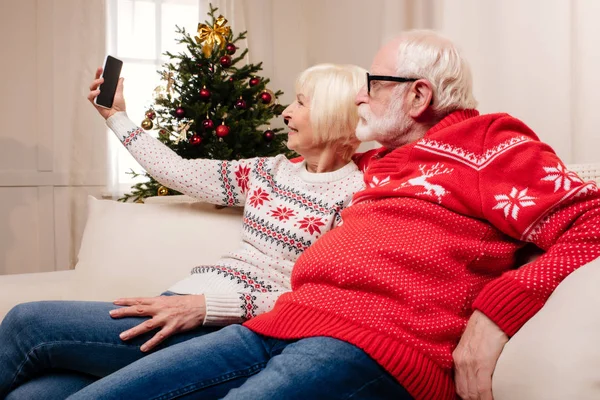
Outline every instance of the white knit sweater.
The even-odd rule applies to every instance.
[[[309,173],[304,162],[292,163],[283,156],[227,161],[199,159],[185,160],[132,122],[122,111],[109,118],[107,124],[137,161],[161,184],[205,202],[228,206],[244,206],[242,242],[238,249],[224,256],[214,265],[200,265],[192,269],[192,274],[168,289],[179,294],[205,294],[207,310],[204,325],[223,325],[239,323],[270,310],[279,296],[290,289],[290,276],[294,263],[301,253],[323,234],[341,223],[340,211],[348,205],[354,193],[364,188],[363,175],[352,161],[337,171],[326,173]]]

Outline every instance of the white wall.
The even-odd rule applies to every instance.
[[[102,62],[104,54],[104,0],[3,0],[0,4],[0,46],[3,54],[0,66],[0,119],[2,126],[0,130],[0,274],[67,269],[73,267],[85,218],[85,200],[87,193],[100,194],[106,183],[106,133],[103,124],[85,98],[87,88],[97,65]]]
[[[368,68],[376,51],[387,39],[405,29],[418,28],[437,28],[455,41],[464,51],[473,68],[475,93],[482,112],[507,112],[523,120],[567,162],[600,162],[600,135],[597,128],[600,124],[600,113],[595,110],[600,102],[600,47],[597,43],[600,33],[600,0],[286,0],[218,0],[224,5],[227,15],[235,15],[234,27],[238,30],[248,29],[251,62],[264,61],[266,75],[272,78],[274,88],[280,88],[286,92],[281,101],[285,103],[292,101],[294,79],[306,67],[319,62],[353,63]]]
[[[439,27],[448,36],[457,42],[464,51],[473,68],[475,93],[482,112],[508,112],[524,121],[537,133],[542,140],[550,144],[565,162],[600,162],[600,136],[598,129],[600,118],[596,110],[600,100],[599,90],[600,50],[597,39],[600,35],[600,26],[597,22],[600,15],[600,2],[593,0],[444,0]]]
[[[435,15],[429,12],[437,0],[247,0],[213,0],[212,3],[219,7],[219,11],[228,17],[235,32],[248,30],[249,61],[254,63],[263,62],[264,75],[271,78],[271,88],[284,90],[284,94],[280,99],[282,104],[289,104],[295,98],[294,85],[297,76],[305,69],[317,63],[328,63],[355,64],[369,69],[373,57],[380,46],[397,33],[405,29],[430,27],[434,24]],[[371,143],[361,146],[361,151],[378,145]]]
[[[473,67],[476,93],[482,112],[508,112],[524,120],[568,162],[600,162],[600,111],[600,47],[596,44],[600,33],[600,1],[588,0],[215,0],[237,30],[249,29],[250,61],[264,61],[265,75],[272,78],[272,88],[284,90],[283,104],[292,101],[295,77],[306,67],[319,62],[353,63],[368,68],[376,51],[389,37],[403,29],[437,27],[463,48]],[[85,216],[85,197],[87,193],[100,194],[106,182],[106,133],[103,123],[85,100],[86,88],[95,69],[104,57],[104,0],[0,0],[0,45],[3,55],[0,67],[0,121],[0,274],[70,268],[74,264]]]
[[[571,133],[572,147],[572,161],[583,162],[600,162],[600,42],[600,1],[592,0],[574,0],[572,4],[571,18],[572,24],[572,75],[571,80],[573,87],[571,95],[572,107],[572,129]]]

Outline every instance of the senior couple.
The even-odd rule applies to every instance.
[[[600,223],[600,193],[595,184],[580,180],[524,123],[504,113],[481,115],[476,111],[469,66],[452,42],[431,31],[408,31],[379,49],[368,73],[354,66],[319,65],[305,71],[297,80],[295,101],[283,112],[289,130],[288,147],[303,156],[296,164],[280,157],[234,161],[182,160],[126,118],[121,80],[112,110],[97,109],[127,148],[158,181],[206,202],[244,206],[244,230],[242,246],[212,266],[196,266],[190,275],[156,298],[118,299],[114,304],[81,302],[39,302],[17,305],[0,325],[0,395],[7,398],[136,399],[204,398],[251,399],[492,399],[492,374],[505,343],[538,311],[566,275],[600,256],[600,239],[592,233]],[[515,254],[529,242],[545,251],[537,260],[515,269]],[[353,156],[359,141],[377,140],[383,147]],[[88,98],[94,100],[102,79],[98,70]],[[296,238],[294,246],[277,238],[288,234]],[[261,223],[280,236],[270,236],[256,226]],[[220,186],[227,180],[233,188],[226,196]]]

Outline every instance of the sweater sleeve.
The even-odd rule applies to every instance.
[[[148,134],[141,128],[135,125],[124,112],[119,112],[107,119],[107,125],[116,135],[130,153],[152,177],[165,186],[205,202],[227,206],[239,206],[244,204],[249,185],[253,160],[228,161],[201,159],[185,160],[168,147]]]
[[[508,116],[500,119],[491,125],[486,137],[485,149],[491,154],[502,148],[501,154],[479,172],[482,213],[486,219],[507,235],[519,240],[533,243],[547,252],[536,260],[520,268],[508,271],[485,286],[476,299],[473,306],[488,316],[506,333],[511,336],[540,309],[554,290],[570,273],[600,256],[600,192],[595,182],[585,182],[574,173],[568,170],[550,147],[540,142],[532,131],[520,121]],[[497,143],[517,143],[507,150]]]
[[[206,307],[206,316],[204,321],[204,325],[209,326],[224,326],[237,323],[242,323],[256,316],[267,312],[271,310],[279,296],[286,291],[261,292],[257,291],[255,292],[221,293],[217,294],[213,293],[205,293]]]

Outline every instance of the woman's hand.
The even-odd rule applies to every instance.
[[[180,332],[191,330],[202,325],[206,312],[206,305],[204,295],[178,295],[174,296],[161,296],[149,298],[127,298],[115,300],[113,304],[126,307],[113,310],[109,314],[114,318],[149,316],[150,319],[120,334],[121,340],[128,340],[145,333],[156,329],[160,329],[152,338],[141,346],[141,351],[146,352],[152,349],[169,337]]]
[[[87,97],[88,99],[94,106],[103,118],[107,119],[111,116],[117,112],[122,111],[126,111],[126,107],[125,102],[123,95],[123,82],[124,78],[119,79],[113,102],[112,108],[108,109],[99,106],[94,103],[94,100],[100,93],[99,87],[105,80],[101,77],[103,69],[99,67],[96,72],[95,79],[90,86],[90,91]]]

